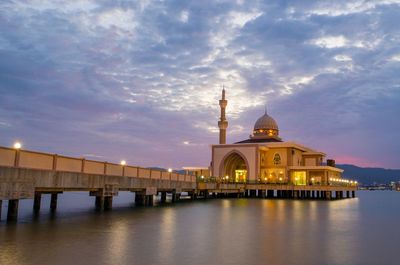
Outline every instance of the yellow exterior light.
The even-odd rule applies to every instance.
[[[170,168],[168,168],[168,172],[171,173],[172,171],[172,169]]]
[[[311,181],[314,181],[314,178],[311,178]]]
[[[229,178],[228,174],[227,176],[225,176],[226,179],[230,179]]]
[[[279,180],[282,181],[282,177],[280,177]]]
[[[204,179],[204,176],[202,174],[201,179]]]
[[[22,146],[23,145],[19,142],[15,142],[13,146],[15,149],[20,149]]]
[[[124,160],[123,160],[119,163],[123,166],[127,165],[126,164],[126,161]]]

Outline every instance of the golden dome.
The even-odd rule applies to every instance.
[[[265,112],[265,114],[259,118],[256,122],[254,126],[253,134],[252,138],[275,138],[280,139],[279,136],[279,128],[276,121],[270,116]]]

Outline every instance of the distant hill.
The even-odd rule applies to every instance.
[[[365,168],[352,165],[344,164],[338,164],[335,166],[344,170],[343,177],[356,180],[361,184],[365,185],[378,184],[386,184],[392,181],[400,181],[400,169],[395,169],[373,168]]]

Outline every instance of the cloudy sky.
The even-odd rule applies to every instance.
[[[227,89],[228,143],[247,139],[257,118],[263,114],[265,106],[278,123],[283,140],[293,140],[326,153],[338,163],[350,163],[362,166],[400,168],[400,0],[354,1],[182,1],[102,1],[78,0],[19,1],[1,0],[0,5],[0,145],[9,146],[16,140],[22,141],[24,148],[115,162],[126,159],[129,164],[178,168],[184,166],[208,166],[210,159],[210,144],[218,142],[217,122],[219,114],[218,100],[223,83]]]

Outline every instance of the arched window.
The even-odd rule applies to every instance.
[[[281,158],[279,154],[277,153],[275,153],[273,159],[273,161],[274,165],[278,165],[281,164]]]

